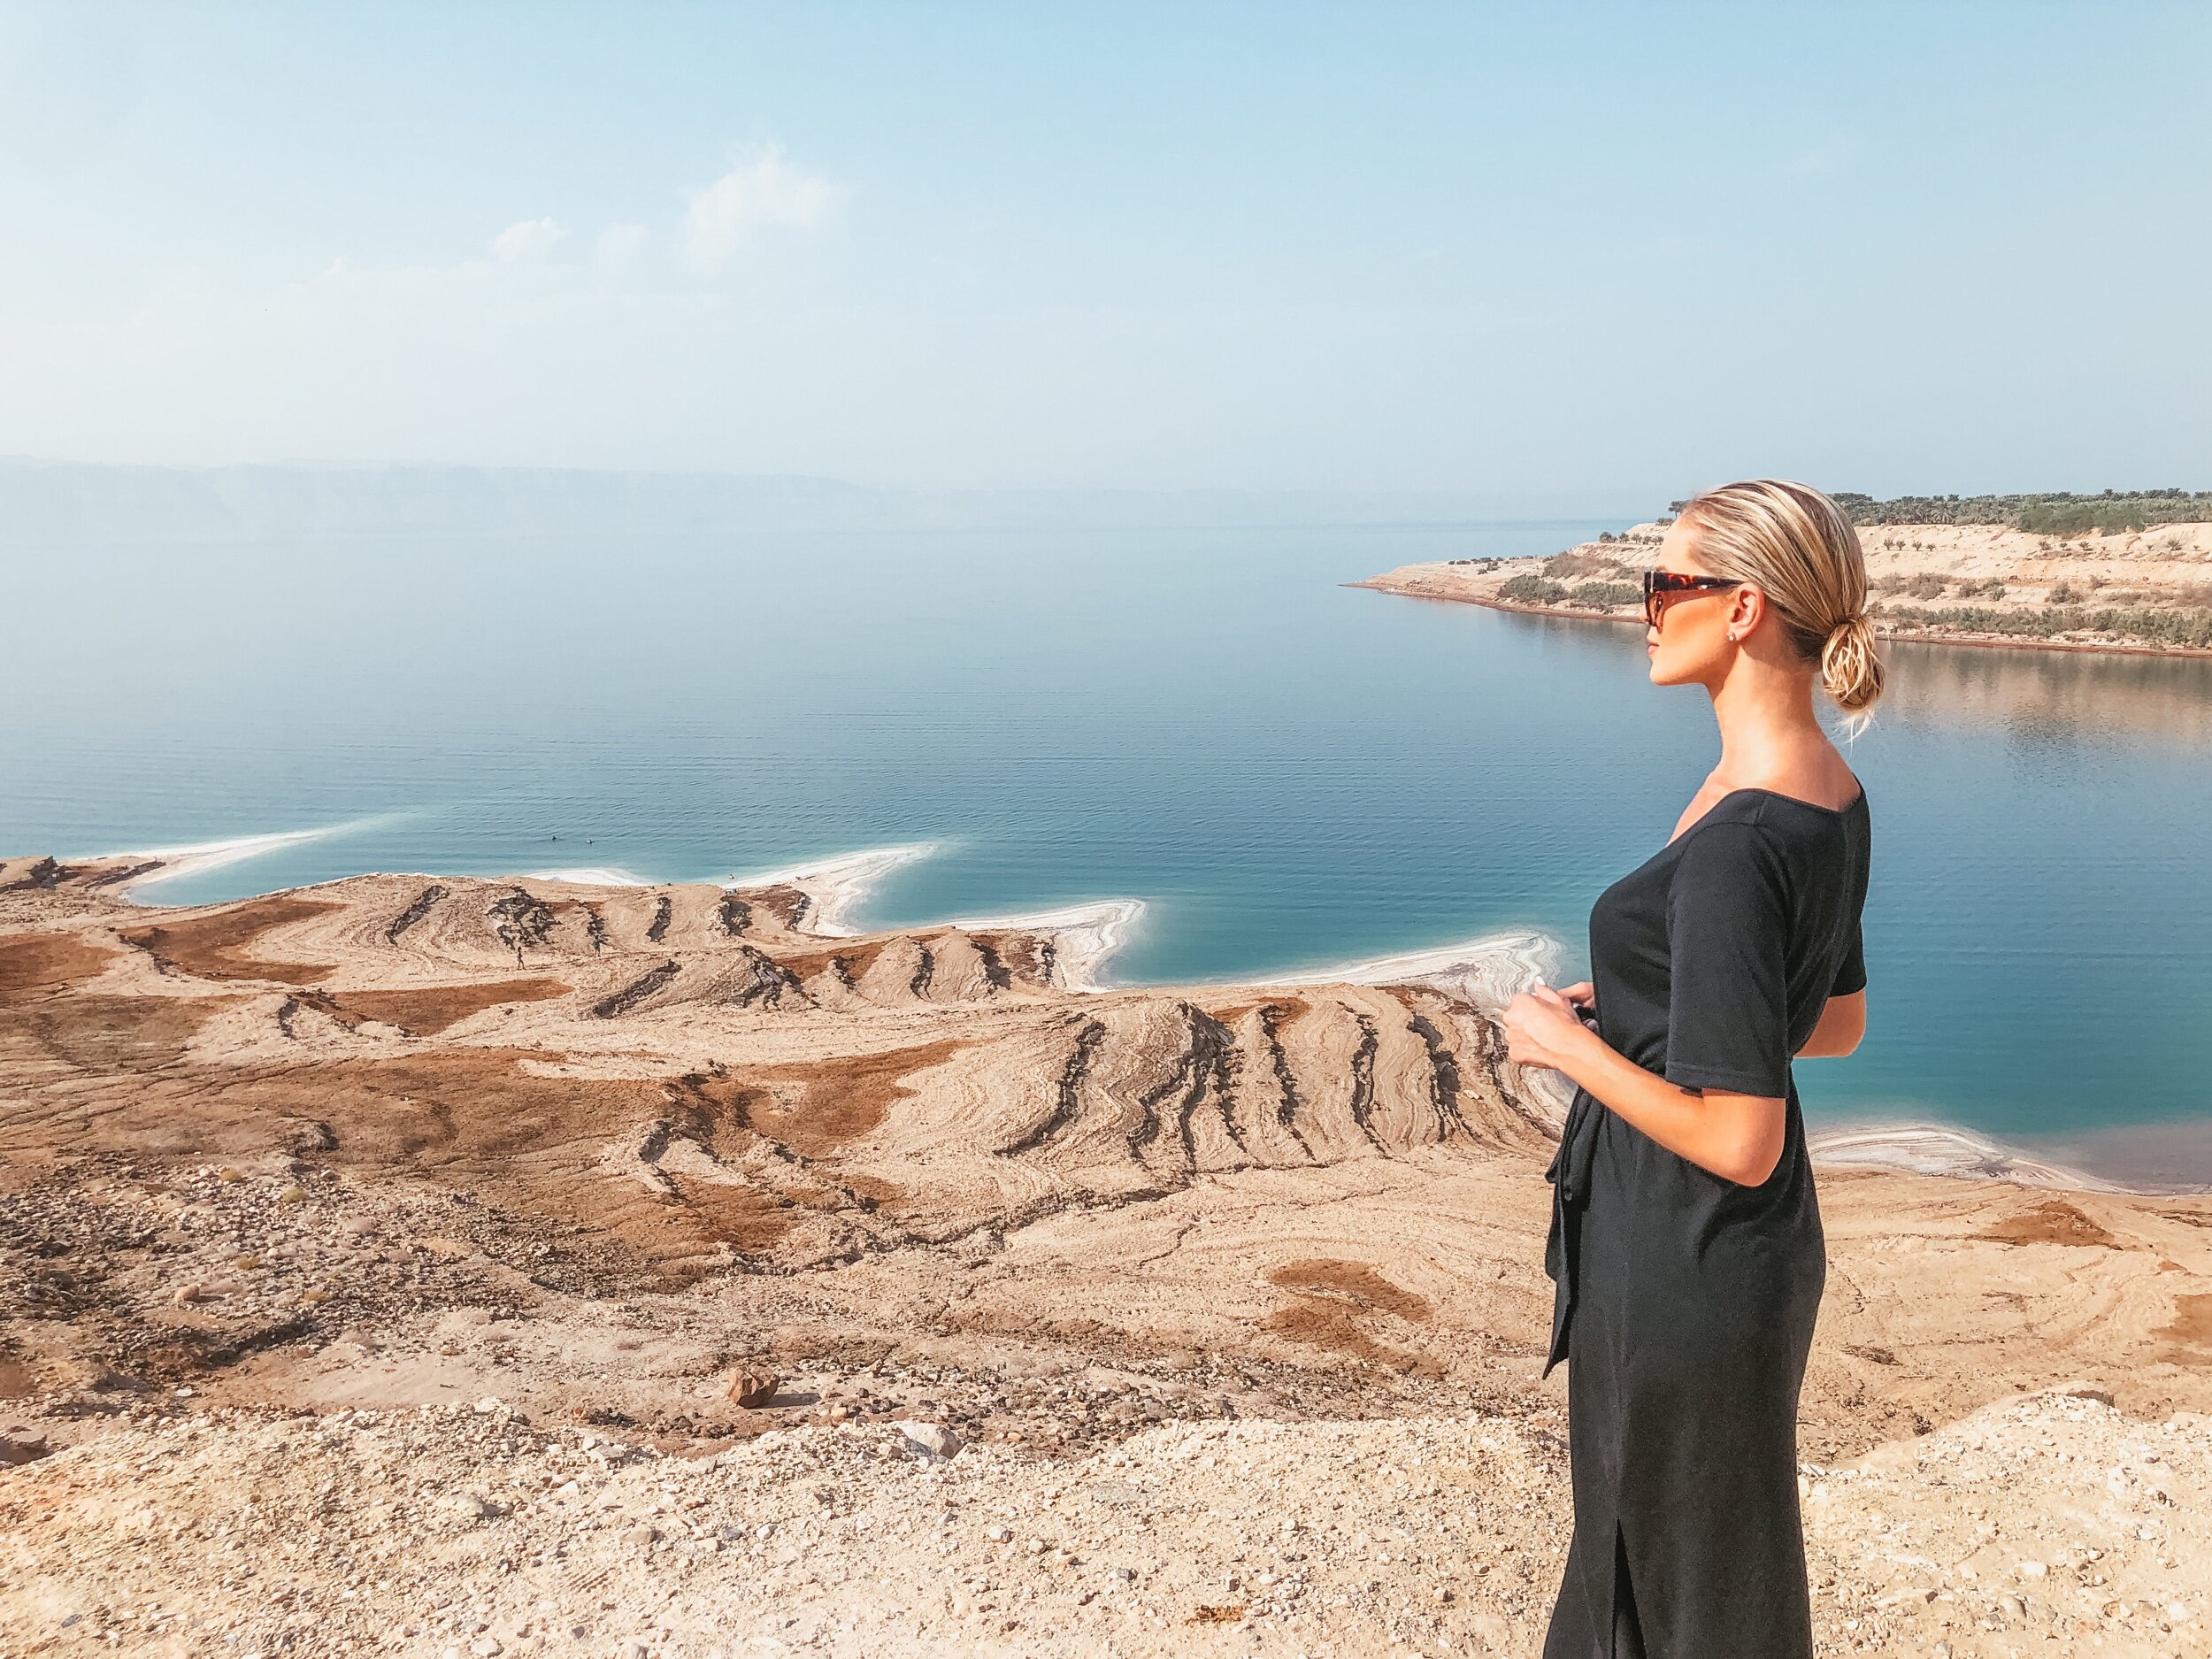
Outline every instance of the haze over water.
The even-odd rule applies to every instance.
[[[267,541],[33,550],[9,558],[20,636],[0,664],[0,849],[77,856],[334,826],[338,832],[147,892],[158,902],[207,901],[379,868],[484,874],[611,865],[650,879],[710,879],[890,843],[937,843],[875,892],[865,919],[895,924],[1133,896],[1148,910],[1111,975],[1147,981],[1275,974],[1532,926],[1558,940],[1561,978],[1582,977],[1587,906],[1604,885],[1660,847],[1716,754],[1702,695],[1649,688],[1638,631],[1415,602],[1339,585],[1415,559],[1554,551],[1605,526],[1557,525]],[[2212,816],[2212,661],[1891,646],[1893,694],[1851,757],[1869,791],[1877,844],[1867,925],[1872,1031],[1856,1057],[1801,1066],[1801,1090],[1816,1118],[1941,1120],[2136,1179],[2212,1179],[2212,870],[2201,840]]]

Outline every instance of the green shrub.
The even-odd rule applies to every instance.
[[[1568,590],[1563,584],[1534,575],[1524,573],[1509,578],[1499,588],[1499,597],[1511,602],[1531,603],[1556,603],[1568,596]]]
[[[1940,627],[2004,636],[2048,638],[2065,632],[2102,632],[2144,642],[2203,649],[2212,647],[2212,608],[2047,606],[2039,609],[1995,609],[1979,606],[1931,608],[1908,605],[1881,605],[1876,611],[1882,620],[1904,627]]]
[[[1640,603],[1641,591],[1640,585],[1620,582],[1586,581],[1574,588],[1571,596],[1577,603],[1598,605],[1608,609]]]
[[[1550,557],[1544,566],[1544,573],[1554,578],[1581,576],[1616,576],[1627,568],[1620,560],[1602,554],[1571,549]]]

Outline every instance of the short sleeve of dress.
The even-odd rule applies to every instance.
[[[1787,872],[1771,840],[1752,825],[1724,821],[1693,831],[1670,884],[1667,914],[1671,976],[1666,1078],[1679,1086],[1780,1098],[1788,1093],[1790,1059],[1786,957],[1788,911]]]
[[[1867,976],[1863,955],[1863,944],[1861,923],[1855,917],[1850,925],[1846,951],[1839,969],[1829,992],[1830,996],[1847,995],[1863,991],[1867,987]]]

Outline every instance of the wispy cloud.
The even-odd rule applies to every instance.
[[[551,217],[518,221],[494,237],[491,246],[495,257],[504,264],[541,257],[549,253],[565,235],[565,230]]]
[[[593,257],[602,266],[620,267],[630,265],[644,247],[649,233],[643,224],[621,222],[609,225],[596,239]]]
[[[748,239],[764,229],[809,230],[822,225],[833,215],[842,193],[841,188],[825,176],[807,171],[787,160],[780,145],[749,153],[709,187],[692,195],[684,224],[685,253],[694,268],[710,272],[721,268]]]

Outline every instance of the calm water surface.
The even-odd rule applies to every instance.
[[[1560,940],[1563,972],[1582,975],[1587,907],[1602,886],[1660,847],[1717,751],[1702,695],[1648,687],[1639,632],[1400,599],[1339,585],[1412,559],[1556,550],[1600,525],[1407,528],[267,544],[4,552],[17,635],[0,665],[0,848],[72,855],[335,826],[339,832],[150,892],[166,902],[225,897],[375,868],[492,874],[600,864],[663,879],[709,879],[898,841],[940,844],[877,891],[870,918],[888,924],[1137,896],[1149,910],[1114,972],[1140,981],[1280,972],[1532,926]],[[1897,646],[1891,700],[1852,754],[1872,804],[1877,859],[1867,919],[1873,1031],[1857,1056],[1800,1068],[1808,1110],[1828,1120],[1930,1117],[2138,1176],[2212,1179],[2212,662]]]

